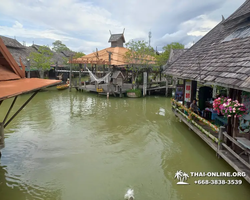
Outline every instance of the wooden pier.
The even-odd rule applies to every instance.
[[[218,158],[222,158],[237,172],[242,173],[240,174],[245,173],[246,175],[247,176],[243,177],[249,184],[250,182],[250,153],[249,149],[240,144],[240,143],[227,134],[224,127],[220,127],[220,128],[219,132],[212,130],[208,130],[210,129],[204,126],[207,126],[203,124],[197,120],[192,119],[192,121],[188,120],[188,116],[179,109],[174,106],[173,107],[173,111],[175,115],[175,116],[179,118],[180,122],[183,122],[204,141],[215,151]],[[227,141],[230,141],[239,148],[241,149],[241,153],[237,152],[227,145]],[[200,127],[204,127],[207,131],[205,135],[203,131],[202,131]]]
[[[130,83],[125,83],[121,86],[116,86],[112,84],[108,85],[109,84],[101,84],[95,85],[91,84],[87,85],[83,85],[77,86],[78,85],[72,86],[78,91],[84,91],[97,93],[101,95],[107,95],[108,92],[110,94],[108,95],[118,96],[122,97],[125,93],[126,95],[127,90],[132,89],[132,84]],[[162,91],[164,92],[166,91],[166,86],[158,86],[154,87],[148,88],[147,89],[149,96],[151,92],[158,92]],[[175,87],[171,85],[167,87],[169,89],[173,88]],[[143,89],[143,85],[140,85],[139,88],[140,89],[142,90]]]
[[[126,83],[121,87],[117,86],[115,86],[111,84],[110,85],[106,84],[92,85],[93,84],[87,85],[75,86],[76,90],[79,91],[84,91],[97,93],[101,95],[107,95],[107,92],[110,95],[116,96],[119,95],[121,96],[125,94],[127,90],[131,89],[132,88],[132,84]]]

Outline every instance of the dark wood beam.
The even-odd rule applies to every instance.
[[[14,105],[18,96],[16,96],[12,102],[11,106],[10,106],[8,111],[3,121],[3,125],[5,123]]]
[[[27,101],[22,105],[10,119],[4,124],[4,128],[6,128],[8,124],[12,121],[23,108],[28,104],[39,91],[38,89],[37,91],[35,91]]]
[[[9,64],[4,57],[0,57],[0,64],[3,65],[9,65]]]

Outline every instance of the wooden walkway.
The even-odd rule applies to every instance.
[[[243,159],[246,161],[246,164],[244,164],[240,160],[236,158],[236,156],[232,154],[229,150],[218,150],[218,146],[217,142],[213,141],[210,137],[208,137],[195,126],[189,122],[188,122],[186,118],[179,113],[177,111],[173,110],[176,116],[183,122],[192,130],[202,139],[215,151],[217,155],[224,159],[228,164],[238,172],[242,172],[246,173],[246,176],[244,177],[247,182],[250,183],[250,169],[249,165],[247,165],[248,162],[249,164],[248,157],[249,156],[244,155],[244,154],[239,157]],[[196,121],[196,123],[198,123],[207,130],[211,131],[209,132],[213,135],[217,138],[218,138],[218,133],[208,129],[207,125],[200,123],[202,122]]]
[[[160,86],[156,87],[152,87],[147,89],[147,91],[151,91],[162,90],[166,90],[166,86]],[[168,86],[169,90],[171,88],[176,88],[174,86],[170,85]]]
[[[97,93],[101,95],[107,95],[108,91],[110,95],[115,95],[113,96],[119,95],[121,96],[127,92],[127,90],[132,89],[132,83],[124,83],[121,88],[113,85],[109,85],[109,90],[108,88],[108,84],[99,84],[99,89],[102,88],[103,90],[102,92],[98,92],[96,87],[97,86],[92,84],[88,85],[74,86],[74,89],[75,87],[77,91],[84,91]],[[150,96],[150,92],[166,91],[166,86],[157,86],[155,87],[147,88],[147,92],[149,93]],[[174,86],[169,84],[168,89],[174,88]],[[139,85],[139,89],[143,90],[143,85]]]
[[[110,96],[111,95],[116,96],[116,95],[121,96],[125,94],[127,90],[131,89],[132,88],[132,84],[126,83],[124,84],[123,84],[122,88],[115,87],[114,85],[109,85],[109,91],[108,88],[108,84],[101,84],[100,83],[99,88],[102,88],[103,90],[102,92],[98,92],[96,88],[96,85],[89,85],[75,86],[76,90],[79,91],[84,91],[98,93],[100,95],[107,95],[108,92]],[[138,88],[142,89],[142,86]]]

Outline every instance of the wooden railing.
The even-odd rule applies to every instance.
[[[250,155],[250,151],[246,148],[244,147],[237,141],[229,135],[227,133],[225,130],[225,127],[221,126],[220,129],[218,137],[219,143],[218,141],[218,145],[217,154],[219,158],[219,152],[223,150],[223,147],[228,151],[236,158],[246,166],[249,168],[250,168],[249,159],[248,162],[243,159],[242,157],[226,144],[224,138],[226,138],[226,140],[230,140],[233,144],[237,145],[240,149],[242,149],[244,153],[248,154],[248,156]]]
[[[229,135],[227,133],[225,127],[221,126],[222,127],[215,129],[216,133],[218,129],[218,138],[213,135],[207,130],[206,130],[198,124],[193,120],[191,119],[190,121],[189,116],[188,116],[184,113],[181,110],[181,109],[187,111],[187,108],[182,105],[178,104],[178,108],[176,103],[175,101],[172,105],[173,110],[178,113],[180,114],[196,127],[203,133],[205,134],[217,144],[217,155],[219,158],[221,153],[222,155],[222,151],[225,150],[230,153],[243,164],[250,169],[250,150],[244,147],[235,139]],[[231,141],[234,145],[238,146],[243,152],[241,153],[238,153],[236,152],[230,147],[226,144],[227,140]],[[243,153],[247,154],[248,156],[248,162],[240,155]],[[198,118],[200,118],[200,116],[199,116],[189,110],[189,115],[190,113],[191,112],[192,115]],[[210,124],[210,122],[204,119],[203,118],[203,122],[205,122],[208,124]]]

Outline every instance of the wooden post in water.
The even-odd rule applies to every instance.
[[[166,76],[166,88],[165,95],[167,98],[168,94],[168,78]]]
[[[70,82],[69,89],[71,93],[72,83],[72,54],[70,58],[71,59],[70,66]]]
[[[147,92],[147,72],[143,72],[143,96],[146,96]]]
[[[83,85],[81,83],[81,76],[82,64],[79,64],[79,86]]]
[[[2,147],[3,149],[4,145],[4,123],[0,122],[0,147]],[[0,159],[1,157],[1,151],[0,153]]]
[[[224,126],[220,126],[219,130],[218,139],[217,153],[217,157],[220,158],[219,152],[222,150],[223,136],[223,132],[225,131],[225,127]]]

